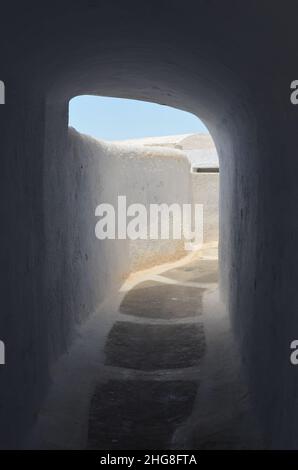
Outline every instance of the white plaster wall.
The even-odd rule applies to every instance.
[[[147,148],[135,145],[125,145],[103,142],[69,129],[69,140],[68,157],[72,162],[71,166],[75,174],[69,174],[70,181],[69,188],[71,192],[71,182],[75,179],[77,187],[70,212],[69,226],[72,230],[69,241],[70,251],[69,256],[73,261],[71,278],[74,284],[71,290],[72,308],[77,310],[77,306],[85,298],[86,314],[91,313],[107,294],[116,289],[130,272],[181,257],[185,254],[183,240],[98,240],[95,235],[95,226],[99,219],[95,214],[95,208],[102,203],[110,203],[117,209],[118,195],[125,195],[127,199],[127,206],[134,203],[141,203],[149,209],[149,203],[161,204],[192,203],[190,163],[182,152],[173,149]],[[96,298],[94,299],[94,280],[96,287]],[[82,276],[87,282],[82,283]],[[90,298],[95,300],[90,303]]]
[[[203,218],[204,222],[203,231],[204,243],[213,242],[217,242],[219,237],[219,173],[209,173],[205,172],[199,173],[193,172],[191,175],[192,186],[193,202],[195,204],[203,204]]]

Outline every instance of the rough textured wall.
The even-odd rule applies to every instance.
[[[203,215],[204,225],[203,231],[204,243],[213,242],[218,241],[219,235],[219,173],[211,173],[201,172],[203,173],[192,172],[191,175],[192,190],[193,204],[203,204]]]
[[[141,146],[123,146],[99,141],[70,129],[63,160],[58,171],[55,166],[48,170],[44,180],[46,232],[47,262],[51,269],[46,285],[48,302],[47,308],[49,345],[55,358],[67,347],[71,339],[74,327],[97,309],[100,303],[117,288],[133,270],[145,268],[155,263],[167,261],[185,254],[183,240],[118,240],[99,240],[95,235],[95,226],[99,219],[95,214],[96,207],[102,203],[112,204],[115,209],[117,219],[118,195],[126,196],[127,206],[134,203],[143,203],[148,209],[149,203],[180,203],[191,202],[190,166],[186,158],[181,152],[171,149],[146,149]],[[51,257],[51,249],[60,252],[54,261]]]

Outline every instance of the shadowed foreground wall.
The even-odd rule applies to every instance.
[[[249,2],[190,0],[182,7],[177,0],[144,2],[128,1],[93,2],[81,0],[37,4],[30,1],[3,5],[0,21],[1,77],[6,87],[6,104],[0,106],[1,202],[1,285],[3,293],[0,322],[0,335],[7,347],[7,365],[0,370],[0,443],[2,447],[19,446],[22,437],[34,420],[47,387],[49,375],[49,333],[51,300],[47,294],[53,271],[59,271],[56,281],[57,297],[62,295],[60,286],[66,281],[67,266],[60,259],[61,252],[68,253],[68,241],[67,209],[62,190],[65,173],[61,168],[67,143],[67,106],[70,98],[79,94],[95,94],[149,100],[177,107],[198,114],[208,126],[217,147],[221,167],[220,240],[221,288],[229,308],[259,415],[266,437],[266,446],[298,448],[298,370],[289,363],[289,342],[298,337],[298,263],[297,240],[298,228],[297,205],[298,195],[297,130],[298,108],[290,104],[290,82],[297,78],[297,1],[287,0],[287,9],[278,2],[254,0]],[[69,315],[74,315],[60,296],[57,322],[61,331],[67,329]],[[54,244],[48,242],[48,224],[50,219],[58,235]],[[50,189],[44,186],[51,171],[55,174]],[[53,202],[51,212],[45,209]]]

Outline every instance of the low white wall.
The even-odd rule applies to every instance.
[[[181,151],[177,149],[106,143],[81,134],[70,128],[63,158],[58,158],[51,147],[48,151],[52,158],[47,160],[48,166],[44,179],[45,193],[45,263],[48,268],[46,272],[45,285],[47,304],[48,339],[52,358],[58,357],[70,343],[75,326],[86,319],[91,313],[96,311],[105,298],[120,286],[130,272],[178,258],[186,254],[183,240],[98,240],[95,235],[95,226],[99,219],[95,214],[96,207],[102,203],[109,203],[116,207],[118,195],[126,195],[128,204],[141,203],[148,207],[149,203],[192,203],[192,179],[200,180],[200,176],[191,174],[189,161]],[[205,224],[206,222],[206,201],[203,197],[205,186],[195,185],[195,201],[205,204]]]
[[[95,214],[96,207],[102,203],[109,203],[117,207],[117,195],[127,195],[127,204],[140,202],[146,205],[150,203],[160,203],[191,202],[190,166],[186,158],[179,150],[147,148],[139,146],[128,146],[101,142],[85,135],[81,135],[73,129],[69,129],[67,141],[60,141],[61,154],[55,151],[56,140],[51,140],[47,150],[46,168],[44,174],[44,244],[45,270],[44,287],[45,293],[49,363],[53,362],[71,343],[76,326],[97,310],[106,297],[119,287],[129,273],[135,270],[144,268],[156,263],[170,260],[185,254],[183,241],[160,241],[98,240],[95,235],[95,226],[99,219]]]
[[[190,165],[186,157],[182,152],[171,149],[147,148],[142,146],[116,147],[114,151],[117,156],[115,162],[116,174],[120,165],[122,176],[117,178],[117,186],[118,194],[127,194],[127,203],[142,203],[149,209],[149,204],[166,204],[170,205],[176,203],[183,204],[192,202]],[[162,240],[129,240],[129,271],[133,271],[146,268],[153,265],[176,259],[186,254],[184,247],[184,240],[173,240]]]
[[[192,172],[191,177],[192,185],[193,203],[199,204],[203,204],[203,221],[204,219],[203,231],[204,243],[213,242],[217,242],[219,235],[219,173],[203,172]]]
[[[101,301],[122,283],[130,272],[181,257],[185,254],[183,240],[98,240],[95,235],[95,226],[99,219],[95,214],[96,207],[102,203],[110,203],[117,209],[118,195],[125,195],[127,199],[127,206],[134,203],[143,203],[147,208],[150,203],[191,203],[191,180],[190,165],[184,154],[178,150],[116,144],[99,141],[70,129],[67,155],[68,169],[65,185],[67,196],[67,225],[69,229],[67,233],[65,260],[65,276],[64,297],[74,322],[80,321],[96,309]]]

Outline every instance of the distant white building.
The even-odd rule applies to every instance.
[[[121,143],[130,144],[141,144],[147,146],[169,147],[183,150],[187,156],[193,168],[209,168],[218,169],[219,167],[218,157],[214,143],[210,135],[208,134],[180,134],[182,135],[177,135],[157,137],[151,137],[121,141]]]
[[[192,170],[191,176],[192,194],[192,199],[194,203],[203,204],[204,230],[204,242],[214,242],[218,241],[219,186],[219,164],[217,152],[213,140],[209,134],[184,134],[158,137],[151,137],[121,141],[121,144],[134,145],[136,144],[158,148],[159,147],[175,148],[184,152],[190,161]]]

